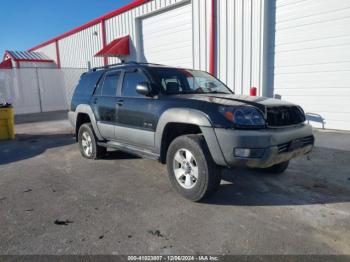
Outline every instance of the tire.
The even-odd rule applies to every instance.
[[[167,168],[170,181],[175,190],[183,196],[188,199],[196,202],[206,198],[216,191],[220,184],[221,178],[220,170],[214,162],[204,139],[202,135],[184,135],[176,138],[170,145],[167,154]]]
[[[78,133],[78,140],[80,151],[83,157],[88,159],[92,159],[94,160],[102,158],[106,155],[107,149],[107,148],[98,145],[97,143],[97,139],[94,133],[91,123],[87,123],[80,126]]]
[[[289,161],[285,161],[285,162],[280,163],[267,168],[261,169],[265,172],[275,174],[280,174],[284,173],[286,169],[287,169],[289,165]]]

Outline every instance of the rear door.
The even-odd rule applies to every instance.
[[[154,108],[157,99],[150,98],[139,94],[136,91],[136,87],[139,83],[150,82],[145,73],[140,69],[131,69],[124,72],[123,82],[121,86],[120,97],[118,98],[119,106],[117,114],[117,125],[115,129],[115,135],[118,140],[129,144],[149,148],[154,148],[154,138],[156,121],[157,117]]]
[[[114,140],[115,138],[114,126],[115,126],[117,118],[118,105],[117,96],[117,88],[120,82],[121,76],[121,71],[119,70],[117,71],[107,72],[101,80],[97,88],[93,97],[92,105],[94,108],[95,116],[97,121],[97,125],[101,134],[105,139],[110,140]]]

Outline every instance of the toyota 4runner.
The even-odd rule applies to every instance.
[[[157,160],[167,165],[170,182],[177,191],[190,200],[198,201],[206,197],[217,189],[221,180],[219,166],[232,167],[240,165],[267,170],[272,173],[281,173],[286,170],[291,159],[310,153],[314,144],[314,138],[311,127],[305,123],[305,115],[301,107],[284,101],[266,98],[235,95],[227,86],[211,75],[202,71],[169,67],[161,65],[136,63],[125,63],[99,68],[95,68],[83,74],[72,98],[69,120],[75,128],[76,136],[82,156],[89,159],[102,158],[110,147],[140,156]]]

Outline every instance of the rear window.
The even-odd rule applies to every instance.
[[[93,93],[95,88],[96,84],[100,78],[103,73],[104,72],[98,71],[96,72],[90,72],[82,75],[78,84],[74,92],[71,103],[71,110],[73,110],[74,111],[76,107],[80,104],[88,104]]]
[[[74,97],[77,96],[91,96],[98,81],[102,74],[102,72],[98,71],[100,72],[96,72],[84,74],[82,75],[78,84],[76,88],[74,93]]]

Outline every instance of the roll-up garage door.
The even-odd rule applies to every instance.
[[[281,95],[283,99],[302,105],[313,125],[321,128],[323,123],[325,128],[346,130],[350,130],[350,0],[344,0],[324,1],[316,0],[303,1],[297,0],[277,0],[276,5],[275,65],[274,93]]]
[[[141,29],[142,53],[143,57],[142,58],[145,62],[162,64],[181,67],[191,68],[193,67],[192,24],[192,8],[191,4],[186,4],[186,5],[167,10],[161,13],[159,13],[141,20]]]

